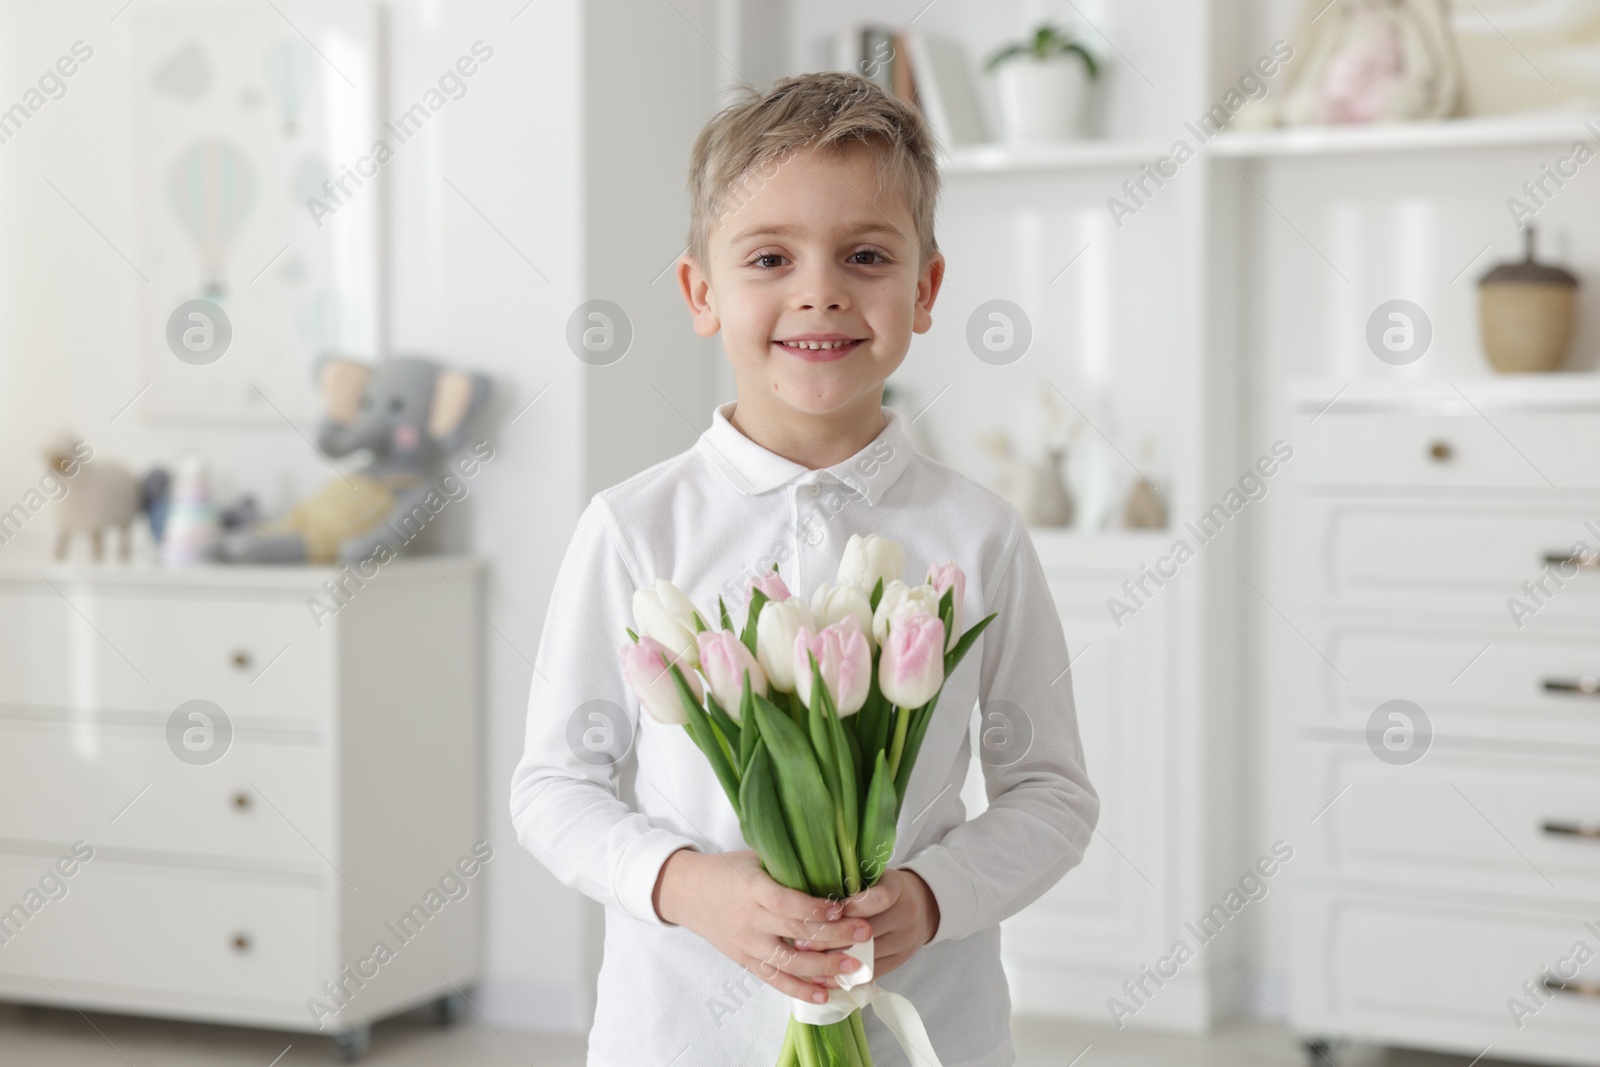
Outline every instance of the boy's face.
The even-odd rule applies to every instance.
[[[889,186],[879,196],[873,158],[864,146],[850,146],[843,155],[806,148],[780,165],[771,179],[751,178],[744,203],[721,216],[709,236],[706,270],[687,256],[679,262],[678,279],[701,337],[720,333],[737,380],[740,414],[761,412],[777,416],[877,414],[882,384],[904,359],[912,333],[927,332],[945,264],[941,254],[920,265],[915,225],[901,192]],[[782,342],[844,340],[833,350],[805,349]]]

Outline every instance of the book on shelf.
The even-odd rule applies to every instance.
[[[979,95],[972,64],[960,42],[908,28],[901,29],[866,22],[820,39],[816,56],[818,68],[857,72],[882,87],[885,91],[920,108],[941,144],[947,148],[992,141]]]

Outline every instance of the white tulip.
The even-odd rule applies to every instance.
[[[822,583],[814,590],[810,605],[811,612],[818,628],[824,629],[848,616],[855,616],[861,624],[863,634],[869,634],[872,629],[873,613],[867,596],[852,585]]]
[[[635,591],[632,604],[638,635],[653,637],[669,650],[676,661],[691,667],[698,666],[699,660],[696,638],[696,612],[691,601],[667,579],[658,579],[650,585]]]
[[[872,621],[873,636],[879,646],[883,646],[892,618],[906,612],[921,612],[938,617],[938,603],[940,594],[930,585],[924,584],[909,586],[903,581],[897,579],[886,584]]]
[[[853,586],[869,599],[877,582],[881,577],[886,587],[890,581],[900,579],[904,570],[904,549],[899,543],[880,536],[851,534],[843,553],[837,578],[840,584]]]
[[[811,629],[814,633],[817,628],[809,608],[803,599],[792,595],[788,600],[767,602],[763,607],[757,621],[757,661],[765,673],[771,688],[786,692],[794,692],[796,685],[793,660],[796,635],[801,628]]]

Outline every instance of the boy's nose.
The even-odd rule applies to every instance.
[[[814,310],[820,308],[839,310],[848,306],[849,300],[848,293],[836,271],[830,266],[817,266],[803,272],[797,283],[797,306],[799,310]]]

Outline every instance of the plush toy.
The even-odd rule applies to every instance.
[[[1295,58],[1290,69],[1290,90],[1282,102],[1281,119],[1289,124],[1354,123],[1438,119],[1457,113],[1463,77],[1444,0],[1352,0],[1332,6],[1321,0],[1306,0],[1294,38]]]
[[[125,467],[107,460],[94,460],[93,450],[86,441],[70,433],[62,433],[45,447],[44,457],[50,472],[63,481],[65,488],[55,507],[58,529],[54,552],[57,560],[67,557],[73,535],[86,534],[90,537],[91,557],[98,562],[103,557],[103,532],[108,526],[119,530],[119,557],[129,559],[131,544],[131,525],[141,512],[141,482]]]
[[[486,376],[447,368],[424,358],[393,357],[374,364],[330,356],[319,362],[316,370],[326,409],[316,445],[327,456],[342,456],[366,448],[373,458],[364,468],[331,479],[321,491],[297,504],[286,516],[222,536],[220,560],[241,563],[355,563],[372,557],[383,543],[396,555],[408,538],[400,532],[418,525],[417,515],[428,516],[423,500],[438,493],[431,474],[439,462],[464,443],[470,423],[487,403],[492,389]]]

